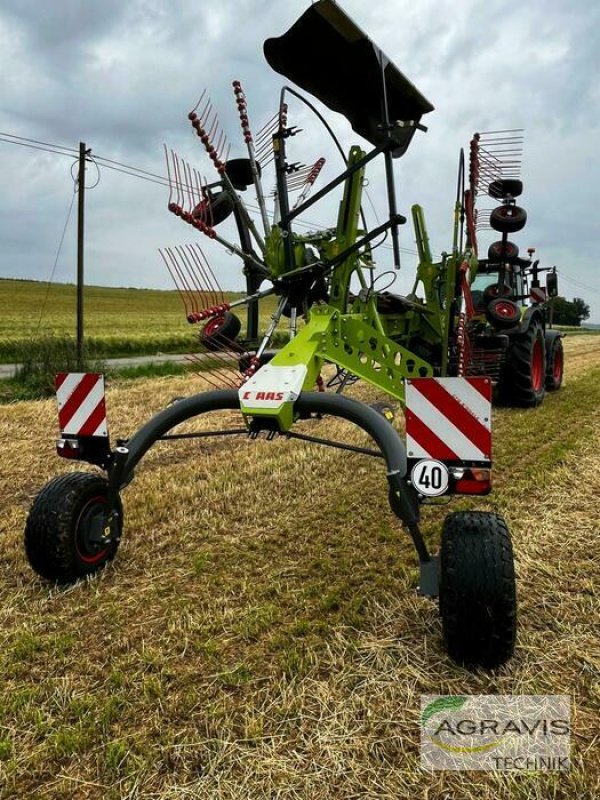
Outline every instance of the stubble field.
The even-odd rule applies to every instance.
[[[384,468],[377,460],[288,441],[209,440],[155,446],[124,493],[125,532],[117,558],[100,576],[65,590],[49,586],[32,574],[23,554],[22,533],[28,508],[37,490],[52,476],[77,468],[54,457],[55,403],[20,403],[0,408],[0,557],[2,564],[0,592],[0,798],[140,798],[158,800],[185,798],[386,798],[555,800],[600,797],[598,716],[600,708],[599,582],[600,494],[600,337],[570,336],[565,340],[566,380],[561,392],[548,396],[539,410],[494,410],[495,491],[487,500],[455,500],[451,509],[478,507],[503,512],[511,526],[517,562],[520,624],[515,658],[495,673],[469,672],[450,662],[443,649],[436,605],[416,595],[417,570],[412,546],[388,508]],[[572,767],[569,773],[426,773],[419,768],[419,701],[421,694],[569,694],[572,701]],[[127,436],[174,397],[206,389],[201,378],[187,377],[113,383],[107,397],[112,436]],[[365,444],[364,435],[340,421],[311,422],[310,433]],[[424,512],[426,539],[436,546],[446,508]],[[352,391],[363,399],[378,399],[371,389],[360,384]]]

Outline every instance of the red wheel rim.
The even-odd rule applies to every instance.
[[[543,357],[544,353],[543,348],[543,344],[538,338],[535,342],[532,354],[531,371],[531,378],[533,390],[537,393],[541,390],[543,381],[543,373],[544,361]]]
[[[87,545],[89,545],[80,527],[82,521],[85,515],[89,513],[91,507],[95,506],[106,506],[106,498],[102,496],[97,496],[89,499],[82,509],[79,515],[75,526],[74,541],[76,551],[79,558],[83,563],[92,565],[98,563],[104,559],[108,552],[109,548],[105,547],[95,553],[90,554]]]
[[[518,309],[510,302],[499,301],[495,304],[494,308],[494,312],[499,316],[506,320],[516,320],[518,315]]]
[[[559,383],[562,377],[563,367],[563,355],[562,348],[557,347],[554,354],[553,367],[553,377],[555,382]]]
[[[205,336],[212,336],[216,334],[222,326],[224,322],[224,316],[218,316],[208,321],[205,326],[203,332]]]

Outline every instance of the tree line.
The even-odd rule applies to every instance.
[[[575,298],[569,302],[565,297],[557,296],[551,300],[553,324],[566,325],[580,327],[582,321],[589,318],[590,314],[590,309],[588,304],[581,298]]]

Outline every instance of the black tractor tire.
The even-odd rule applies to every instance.
[[[517,605],[514,563],[510,534],[504,519],[495,513],[475,511],[449,513],[444,522],[440,555],[440,576],[439,605],[444,637],[448,653],[453,660],[465,666],[493,669],[505,663],[514,653],[517,622]]]
[[[25,550],[28,560],[34,571],[47,580],[67,584],[100,571],[116,554],[121,536],[123,521],[123,512],[120,498],[111,496],[106,479],[94,473],[74,472],[54,478],[37,495],[27,518],[24,535]]]
[[[495,230],[502,233],[513,233],[519,231],[525,226],[527,219],[527,214],[524,208],[514,205],[503,205],[494,209],[490,215],[490,226]]]
[[[564,352],[561,337],[556,337],[550,345],[547,354],[547,359],[545,385],[546,390],[551,391],[556,391],[561,387],[563,379],[564,365]]]
[[[199,335],[200,342],[207,350],[215,352],[226,349],[236,340],[241,328],[241,321],[233,312],[227,311],[222,314],[209,320],[204,326]]]
[[[526,332],[512,337],[507,354],[499,385],[500,394],[501,398],[506,405],[525,408],[536,407],[543,401],[545,394],[546,360],[544,336],[541,324],[537,321],[533,321]]]

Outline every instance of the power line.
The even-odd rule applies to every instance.
[[[94,160],[97,166],[101,166],[114,171],[168,188],[170,184],[166,177],[125,163],[94,154]],[[76,156],[78,151],[76,149],[2,132],[0,132],[0,141],[60,155]],[[326,226],[318,222],[307,220],[303,221],[297,220],[296,224],[307,229],[323,230],[331,226]],[[401,247],[400,251],[406,254],[417,256],[419,251]],[[383,249],[392,250],[392,246],[382,242],[379,246]],[[251,204],[246,205],[254,211],[259,210],[258,206]],[[369,202],[373,205],[369,197]]]
[[[569,283],[573,284],[579,288],[596,293],[600,292],[599,288],[592,287],[584,283],[571,278],[567,276],[561,271],[556,270],[561,277],[561,279],[565,280]]]

